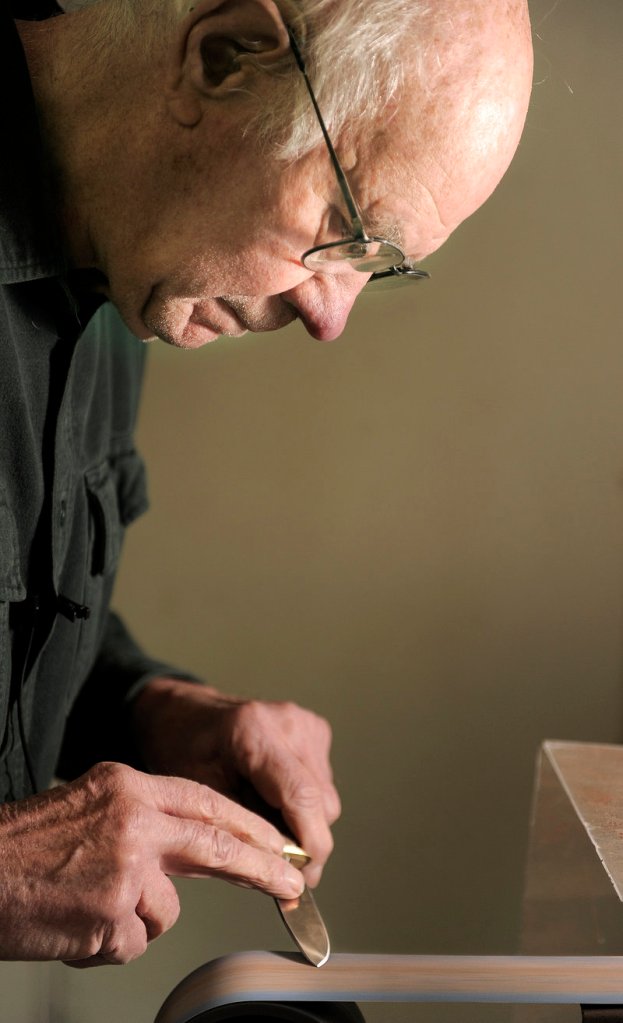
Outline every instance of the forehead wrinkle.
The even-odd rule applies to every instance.
[[[384,238],[415,258],[422,258],[423,252],[417,257],[407,241],[407,228],[410,233],[414,223],[422,222],[426,234],[430,233],[431,212],[435,223],[435,238],[445,239],[450,233],[432,189],[422,180],[422,169],[404,160],[400,150],[392,145],[392,136],[384,125],[364,139],[359,139],[340,154],[349,185],[360,209],[364,228],[368,234]],[[409,212],[406,222],[398,218],[398,212],[392,210],[396,200],[408,206]],[[422,239],[418,238],[410,240],[416,248]],[[452,178],[445,168],[439,167],[447,178]]]
[[[395,244],[406,253],[406,238],[404,224],[384,208],[392,199],[390,181],[398,188],[398,177],[403,170],[396,154],[389,151],[386,142],[388,135],[387,126],[376,128],[365,140],[359,139],[357,145],[351,145],[346,158],[348,166],[346,174],[350,186],[360,209],[364,227],[368,234],[381,237]],[[381,159],[383,163],[383,171],[378,167]],[[376,153],[373,159],[371,153]]]
[[[374,206],[383,201],[374,199],[369,207],[359,203],[358,190],[352,183],[350,174],[346,174],[349,186],[360,211],[364,228],[368,234],[378,236],[395,244],[403,250],[406,243],[403,227],[399,222],[385,214],[374,211]],[[341,208],[346,206],[344,200],[336,180],[335,187],[335,203]]]

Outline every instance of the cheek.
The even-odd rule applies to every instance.
[[[280,294],[295,287],[310,276],[310,272],[303,267],[299,259],[289,254],[277,251],[271,252],[262,247],[257,248],[251,247],[246,250],[233,252],[228,265],[219,267],[218,277],[222,286],[227,288],[226,294],[236,294],[252,297],[267,297]]]
[[[214,238],[204,239],[204,245],[193,245],[193,254],[189,260],[187,252],[179,251],[180,261],[168,263],[166,279],[176,288],[189,295],[206,296],[241,295],[252,297],[265,297],[279,294],[292,288],[308,278],[311,273],[302,266],[299,250],[274,233],[262,231],[253,236],[249,234],[236,237],[228,236],[217,242]]]
[[[136,233],[133,242],[117,247],[118,258],[110,262],[110,275],[112,291],[132,291],[137,302],[142,295],[143,302],[153,288],[171,296],[194,298],[240,295],[251,297],[278,295],[295,287],[311,275],[301,264],[301,255],[315,240],[295,202],[290,214],[280,208],[227,202],[223,209],[188,207],[179,196],[172,209],[165,211],[159,221]],[[298,211],[299,223],[293,222]]]
[[[145,307],[155,300],[162,309],[168,309],[173,313],[181,306],[198,306],[211,299],[226,298],[265,299],[291,291],[310,277],[310,273],[297,260],[285,258],[278,252],[267,252],[266,248],[250,246],[242,250],[212,247],[208,251],[189,259],[180,252],[178,259],[173,252],[156,267],[150,265],[144,279],[130,282],[126,276],[123,280],[124,298],[116,303],[131,317],[138,316],[137,322],[130,325],[136,332],[138,323],[142,324]]]

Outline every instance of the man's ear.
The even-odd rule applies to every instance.
[[[225,99],[235,90],[247,89],[257,70],[258,63],[268,66],[281,58],[289,49],[288,33],[280,12],[273,0],[199,0],[181,25],[179,31],[175,60],[168,97],[169,108],[178,123],[188,126],[196,125],[201,118],[205,101]]]

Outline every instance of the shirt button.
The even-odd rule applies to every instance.
[[[67,515],[67,504],[65,499],[62,499],[60,503],[59,510],[59,523],[62,528],[65,524]]]

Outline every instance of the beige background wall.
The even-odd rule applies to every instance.
[[[311,341],[296,324],[280,334],[225,340],[192,354],[153,347],[140,439],[151,469],[152,512],[131,532],[116,602],[146,646],[236,693],[295,699],[329,716],[335,729],[335,766],[345,813],[335,830],[336,850],[318,894],[337,951],[512,951],[516,940],[534,755],[542,737],[618,740],[621,735],[623,544],[622,121],[623,3],[619,0],[533,0],[537,52],[535,93],[524,141],[511,171],[489,204],[430,260],[433,282],[396,297],[361,302],[343,339],[329,346]],[[63,1023],[150,1022],[167,992],[192,968],[230,949],[290,947],[269,900],[212,882],[181,883],[183,914],[176,928],[131,967],[76,973],[63,967],[41,968],[39,988],[50,983],[53,1009],[24,1007],[9,1018]],[[376,1010],[371,1019],[502,1019],[504,1011]],[[2,989],[29,1000],[21,967],[4,966]]]

